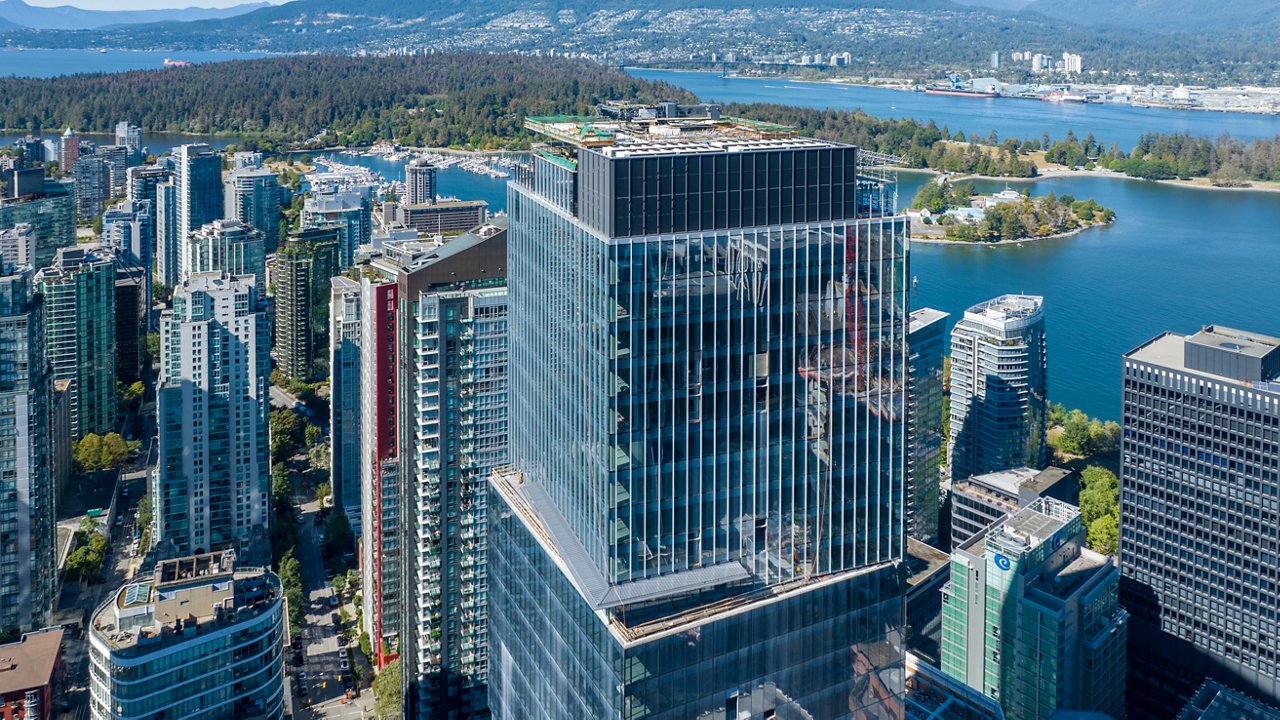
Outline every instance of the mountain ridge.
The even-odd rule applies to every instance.
[[[1127,0],[1123,3],[1112,0],[1035,0],[1022,9],[1023,13],[1034,13],[1061,20],[1076,21],[1086,17],[1091,24],[1133,30],[1156,30],[1164,32],[1187,32],[1257,30],[1262,26],[1280,29],[1280,5],[1273,0],[1234,0],[1214,5],[1212,12],[1206,12],[1203,0]]]
[[[248,2],[225,8],[201,7],[194,6],[181,8],[146,10],[92,10],[66,5],[48,7],[30,5],[22,0],[0,0],[0,20],[22,28],[42,30],[96,30],[122,26],[172,22],[187,22],[224,19],[239,17],[271,6],[266,2]],[[0,23],[0,31],[14,30]]]

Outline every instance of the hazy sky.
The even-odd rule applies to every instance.
[[[101,10],[128,10],[196,7],[227,7],[245,3],[252,0],[23,0],[29,5],[47,7],[51,6],[70,5],[86,9]],[[268,0],[275,4],[279,4],[285,0]]]

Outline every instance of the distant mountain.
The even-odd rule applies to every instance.
[[[0,32],[16,29],[6,26],[4,22],[26,28],[60,30],[82,30],[171,21],[192,21],[222,19],[243,15],[269,6],[268,2],[252,2],[225,8],[207,8],[195,7],[151,10],[117,11],[88,10],[67,5],[52,7],[31,6],[20,0],[0,0]]]
[[[1109,26],[1137,31],[1151,31],[1199,33],[1209,31],[1255,31],[1265,26],[1280,28],[1280,4],[1273,0],[1235,0],[1213,4],[1211,9],[1201,0],[1034,0],[1024,10],[1049,17],[1096,26]]]
[[[1036,0],[952,0],[960,5],[979,6],[1002,11],[1020,11]]]
[[[24,27],[2,17],[0,17],[0,33],[23,29]]]

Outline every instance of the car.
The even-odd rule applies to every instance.
[[[326,580],[331,581],[335,576],[335,571],[331,568],[326,568],[325,572],[325,576]]]
[[[307,521],[306,520],[304,516],[300,514],[295,521],[299,524],[303,524]]]
[[[339,647],[338,653],[340,659],[348,659],[348,649],[345,647]]]
[[[337,626],[341,624],[341,620],[340,615],[336,613],[332,613],[330,618],[333,625]]]
[[[342,658],[340,661],[340,670],[346,671],[350,669],[350,664],[348,659]]]
[[[305,683],[300,681],[298,685],[298,694],[304,696],[308,693],[307,687]]]
[[[335,608],[339,607],[340,603],[339,598],[335,595],[331,595],[329,598],[329,603],[330,607]]]

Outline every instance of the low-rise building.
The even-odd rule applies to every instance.
[[[63,633],[62,628],[48,628],[24,634],[19,641],[0,645],[0,718],[7,720],[48,720],[54,717],[53,697],[54,687],[61,673],[61,644]]]
[[[1023,467],[974,476],[966,480],[953,483],[948,501],[950,513],[951,547],[958,547],[993,523],[1026,507],[1040,497],[1050,497],[1072,503],[1076,501],[1077,485],[1074,471],[1052,466],[1041,471]]]
[[[95,719],[166,718],[282,718],[284,694],[284,609],[279,579],[263,568],[237,568],[232,550],[157,562],[153,578],[123,586],[93,614],[90,632],[90,716]]]
[[[396,213],[396,224],[416,230],[420,233],[442,233],[461,232],[483,224],[487,215],[487,203],[482,200],[444,201],[427,204],[408,204],[400,206]]]
[[[1280,720],[1280,710],[1264,704],[1249,696],[1226,687],[1211,679],[1207,679],[1192,697],[1176,718],[1176,720]]]
[[[905,568],[907,573],[905,602],[906,606],[906,620],[905,633],[907,650],[930,664],[938,666],[940,659],[942,597],[941,592],[949,578],[949,554],[908,536]]]

